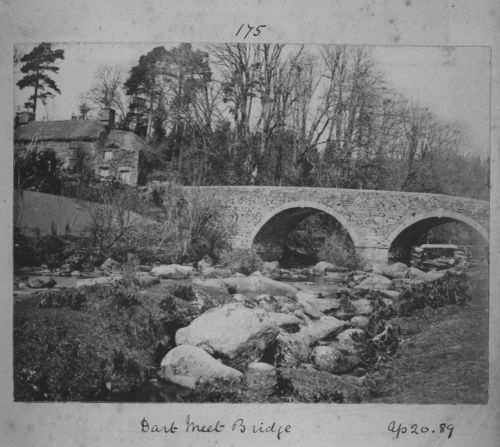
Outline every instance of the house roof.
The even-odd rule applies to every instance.
[[[88,120],[66,120],[62,121],[32,121],[26,124],[18,126],[15,130],[15,141],[28,141],[37,140],[41,141],[48,140],[58,141],[79,140],[83,140],[90,141],[98,139],[101,134],[105,131],[105,126],[98,121]]]

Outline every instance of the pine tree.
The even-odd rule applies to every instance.
[[[37,103],[40,99],[44,105],[47,99],[54,97],[54,92],[60,94],[61,92],[56,83],[48,74],[52,73],[56,74],[60,69],[55,64],[58,59],[64,59],[64,50],[60,49],[52,50],[50,43],[41,43],[29,53],[23,56],[19,61],[25,64],[21,68],[21,73],[27,74],[16,83],[21,90],[27,87],[32,87],[35,91],[28,99],[24,106],[32,111],[36,115]]]

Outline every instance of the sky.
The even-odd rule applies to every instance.
[[[370,48],[378,70],[382,72],[394,89],[421,106],[427,107],[441,119],[451,122],[456,122],[460,125],[469,141],[468,152],[486,158],[489,154],[490,132],[490,50],[486,47],[429,47],[407,46],[376,46]],[[37,120],[45,119],[54,120],[70,119],[73,113],[77,113],[81,95],[90,88],[96,70],[103,65],[121,66],[127,71],[138,62],[139,57],[161,43],[113,44],[59,44],[53,43],[52,47],[65,49],[65,59],[59,63],[60,70],[58,74],[53,76],[62,93],[49,101],[45,109],[41,108],[37,115]],[[22,107],[27,97],[33,92],[28,89],[21,91],[15,86],[14,91],[14,105]],[[28,53],[37,44],[23,44],[15,47],[16,54]],[[19,64],[15,73],[15,81],[19,80]]]

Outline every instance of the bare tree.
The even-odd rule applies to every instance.
[[[118,112],[120,120],[124,120],[127,113],[127,107],[122,88],[125,73],[121,67],[115,66],[103,66],[98,68],[94,76],[94,80],[89,92],[83,95],[83,100],[88,101],[94,109],[109,107],[116,109]]]

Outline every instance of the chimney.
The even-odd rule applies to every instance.
[[[98,120],[109,128],[113,128],[115,123],[115,110],[111,108],[107,107],[109,108],[103,108],[99,111],[98,116]]]
[[[27,111],[16,112],[16,123],[18,126],[27,124],[28,122],[33,121],[35,120],[35,116],[33,112]]]

